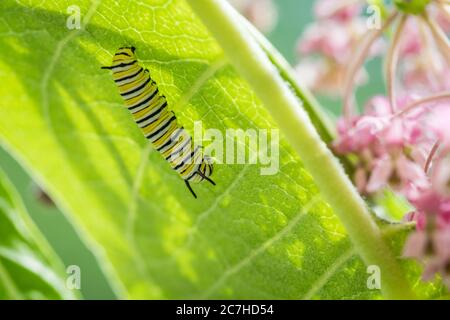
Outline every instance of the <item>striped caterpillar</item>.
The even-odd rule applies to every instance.
[[[210,177],[213,172],[213,162],[211,158],[203,154],[201,146],[195,146],[191,137],[184,128],[179,126],[175,114],[168,109],[166,97],[160,94],[156,82],[151,79],[149,71],[138,64],[134,47],[120,47],[114,56],[111,66],[103,66],[102,69],[108,69],[112,71],[112,75],[127,108],[144,135],[151,142],[153,146],[169,163],[172,168],[179,174],[194,197],[197,198],[189,182],[199,183],[205,180],[215,185],[214,181]]]

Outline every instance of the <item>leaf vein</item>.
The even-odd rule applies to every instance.
[[[356,254],[355,248],[351,247],[343,253],[335,260],[333,264],[328,267],[322,275],[318,277],[306,294],[300,300],[309,300],[327,284],[330,279],[336,272],[341,267],[352,257]]]
[[[237,273],[249,263],[254,259],[265,251],[292,231],[292,230],[298,223],[305,214],[319,201],[320,197],[316,195],[291,219],[287,225],[273,236],[267,240],[260,246],[252,251],[245,257],[236,264],[232,266],[225,271],[220,278],[207,289],[204,294],[201,298],[205,299],[211,296],[222,284],[226,282],[228,278]]]
[[[49,81],[56,65],[61,55],[63,50],[68,43],[74,38],[83,32],[86,26],[96,11],[98,7],[102,0],[93,0],[89,9],[82,23],[81,28],[71,32],[57,43],[55,51],[51,58],[49,63],[47,67],[44,71],[42,79],[40,88],[41,94],[41,104],[44,114],[44,116],[50,128],[53,128],[50,112],[48,97],[48,89]]]

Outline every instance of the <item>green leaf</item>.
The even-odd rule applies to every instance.
[[[77,1],[82,13],[82,28],[68,31],[66,24],[68,1],[19,1],[5,0],[0,3],[0,75],[3,84],[0,89],[0,140],[49,193],[59,206],[71,219],[96,255],[119,295],[124,298],[372,298],[382,297],[380,290],[369,290],[366,285],[368,273],[346,230],[320,193],[310,174],[282,135],[280,151],[280,172],[272,176],[261,176],[260,165],[215,165],[214,177],[216,187],[204,183],[194,186],[200,199],[194,200],[180,179],[158,153],[151,149],[126,110],[109,73],[100,70],[100,65],[108,65],[115,50],[123,45],[135,45],[139,59],[151,72],[182,125],[192,133],[194,121],[202,120],[204,128],[216,128],[223,132],[230,128],[257,129],[278,128],[249,85],[224,57],[223,51],[184,1]],[[426,292],[426,297],[437,297],[441,291],[433,289]],[[419,272],[410,272],[410,283],[417,283]]]
[[[61,263],[56,255],[49,247],[31,220],[11,184],[6,178],[5,174],[0,169],[0,299],[72,299],[78,296],[66,288],[65,283],[66,276],[63,270]]]

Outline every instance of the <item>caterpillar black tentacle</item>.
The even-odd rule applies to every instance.
[[[150,76],[150,71],[139,65],[136,58],[134,47],[122,47],[115,53],[111,66],[104,66],[100,68],[112,70],[113,78],[126,105],[137,125],[145,136],[169,163],[185,182],[188,189],[196,199],[197,197],[189,182],[197,183],[205,180],[214,185],[216,184],[210,177],[213,171],[213,162],[211,158],[203,154],[203,147],[195,145],[191,137],[184,128],[179,126],[175,114],[168,109],[168,104],[165,96],[160,94],[157,84]]]
[[[206,180],[211,183],[211,184],[215,186],[216,185],[214,181],[208,177],[204,175],[201,171],[196,172],[205,180]]]
[[[196,198],[197,200],[197,196],[196,194],[193,190],[188,180],[184,180],[187,187],[190,192],[191,192],[195,199]]]

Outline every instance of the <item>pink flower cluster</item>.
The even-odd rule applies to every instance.
[[[338,154],[347,155],[352,155],[355,162],[354,180],[359,192],[370,195],[377,192],[389,185],[399,192],[407,193],[408,189],[413,185],[424,187],[428,185],[428,179],[424,170],[426,154],[430,149],[431,136],[424,130],[425,123],[419,120],[423,112],[398,116],[393,113],[392,108],[387,98],[383,96],[376,96],[369,101],[363,115],[353,116],[349,119],[342,118],[338,122],[338,130],[339,136],[334,145],[334,149]],[[404,98],[400,105],[406,107],[410,99]]]
[[[428,188],[421,189],[409,198],[411,202],[417,210],[407,215],[406,221],[417,221],[417,231],[410,236],[407,241],[404,250],[404,256],[417,259],[426,263],[425,270],[423,276],[424,280],[431,280],[436,273],[440,273],[449,288],[450,286],[450,169],[450,157],[447,153],[447,156],[439,160],[431,177],[431,182]]]
[[[315,54],[315,58],[307,57],[298,66],[301,77],[309,79],[309,85],[316,92],[343,96],[343,117],[337,122],[338,136],[332,147],[338,155],[346,157],[354,164],[353,179],[358,190],[367,196],[375,195],[388,188],[404,196],[416,209],[405,217],[405,221],[416,221],[417,229],[407,240],[404,250],[405,257],[415,258],[425,263],[424,279],[432,279],[438,272],[450,288],[450,44],[448,36],[450,32],[450,12],[448,3],[440,0],[431,0],[421,15],[411,15],[393,5],[386,5],[386,11],[391,13],[379,30],[368,30],[361,14],[365,1],[351,0],[342,1],[318,0],[315,11],[316,21],[307,30],[298,46],[301,55]],[[364,62],[378,53],[385,54],[387,94],[370,98],[361,114],[355,113],[354,94],[356,86],[360,84],[364,73]],[[383,40],[387,48],[378,44]]]
[[[343,86],[346,69],[352,57],[352,54],[367,31],[366,20],[361,14],[364,6],[364,1],[346,0],[339,1],[331,0],[318,0],[315,6],[315,15],[316,21],[308,27],[302,36],[297,46],[297,52],[301,58],[300,63],[296,66],[296,70],[302,82],[314,91],[331,96],[343,94]],[[367,74],[364,70],[360,70],[357,80],[358,84],[363,84],[368,78]],[[378,55],[382,47],[381,40],[371,51],[372,56]]]

